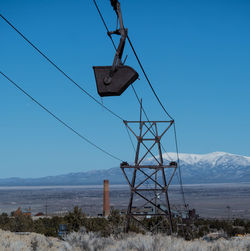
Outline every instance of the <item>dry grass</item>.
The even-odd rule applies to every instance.
[[[39,234],[31,233],[27,235],[22,235],[0,230],[0,250],[9,251],[43,251],[47,250],[76,251],[84,250],[89,251],[95,251],[99,250],[108,251],[165,251],[180,251],[184,250],[189,251],[218,251],[222,250],[231,251],[250,251],[250,236],[239,237],[230,239],[231,240],[220,239],[212,242],[208,242],[200,239],[192,241],[186,241],[182,239],[158,234],[159,235],[150,235],[134,234],[122,235],[116,238],[112,236],[107,238],[101,237],[93,233],[71,233],[66,237],[65,241],[61,241],[55,238],[47,237]]]
[[[118,238],[111,237],[105,238],[98,237],[92,233],[86,234],[72,233],[67,237],[67,241],[74,246],[78,246],[82,250],[95,251],[93,250],[116,251],[180,251],[184,250],[189,251],[217,251],[222,250],[233,251],[250,251],[250,236],[241,237],[233,238],[229,240],[224,239],[220,239],[212,242],[208,242],[200,239],[192,241],[186,241],[182,239],[168,236],[160,235],[152,235],[132,234],[121,236]]]

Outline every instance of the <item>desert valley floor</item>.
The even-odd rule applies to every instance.
[[[6,212],[9,213],[15,210],[20,206],[23,210],[31,208],[32,214],[39,212],[45,213],[47,204],[47,210],[48,214],[55,214],[60,215],[72,210],[74,206],[78,206],[82,208],[83,212],[92,216],[102,213],[103,194],[102,185],[97,186],[68,186],[46,187],[0,187],[0,213]],[[214,217],[225,218],[229,217],[240,218],[250,218],[250,183],[243,183],[237,184],[231,183],[229,184],[207,184],[185,185],[184,188],[186,200],[190,208],[195,208],[198,214],[202,217]],[[110,184],[110,202],[112,207],[119,209],[126,209],[129,197],[129,188],[125,185],[114,185]],[[169,190],[169,194],[171,205],[178,207],[182,204],[182,199],[179,186],[172,185]]]

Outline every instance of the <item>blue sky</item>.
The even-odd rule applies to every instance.
[[[206,153],[216,151],[223,151],[250,156],[250,118],[249,114],[250,106],[250,32],[250,2],[245,0],[173,1],[143,1],[121,0],[124,21],[134,46],[155,89],[163,103],[176,121],[180,151],[187,153]],[[119,162],[108,157],[83,141],[56,121],[1,77],[0,82],[0,155],[1,177],[35,177],[119,166]],[[98,99],[92,65],[108,65],[112,63],[114,51],[96,10],[91,0],[79,1],[75,0],[33,1],[1,0],[1,13],[81,85]],[[0,20],[0,35],[1,39],[0,54],[0,69],[38,100],[70,125],[97,144],[121,158],[129,161],[133,160],[133,152],[124,127],[121,122],[97,105],[73,85],[38,54],[2,20]],[[135,82],[135,87],[142,99],[150,119],[162,120],[166,119],[148,86],[127,43],[124,53],[129,55],[126,63],[138,71],[141,80]],[[130,87],[122,96],[103,99],[104,104],[128,120],[138,119],[139,107]],[[115,28],[116,18],[108,0],[98,0],[98,4],[110,29]],[[171,134],[165,143],[169,151],[174,151]]]

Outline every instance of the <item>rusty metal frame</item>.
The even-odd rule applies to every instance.
[[[147,216],[162,216],[167,218],[170,228],[170,235],[173,232],[172,217],[169,199],[168,196],[168,188],[171,182],[177,168],[177,163],[174,165],[164,165],[163,160],[161,146],[161,139],[175,122],[173,120],[167,121],[139,121],[124,121],[125,125],[129,130],[137,139],[137,146],[135,156],[134,165],[130,165],[127,163],[122,163],[120,167],[130,187],[130,198],[127,213],[127,220],[126,231],[129,231],[130,221],[132,219],[139,223],[143,224],[141,218],[143,219]],[[134,195],[139,196],[144,202],[143,206],[137,207],[138,210],[149,204],[154,208],[153,212],[147,213],[136,213],[132,210],[134,201]],[[157,203],[157,196],[161,195],[164,194],[164,200],[166,204],[166,210],[162,209]],[[157,164],[151,165],[143,164],[143,162],[149,154],[154,159]],[[160,134],[157,125],[161,123],[166,123],[166,128]],[[167,182],[165,170],[169,170],[175,169]],[[131,124],[139,124],[139,133],[136,133],[136,130],[132,129]],[[141,145],[147,151],[140,158]],[[130,180],[127,172],[129,170],[133,170],[132,178]],[[144,176],[142,181],[138,179],[138,172],[143,174]],[[144,186],[147,181],[151,181],[151,187],[147,188]],[[153,152],[154,146],[158,147],[157,157]],[[152,144],[149,146],[144,143],[144,141],[151,141]],[[153,198],[148,198],[149,194],[153,194]],[[157,179],[160,177],[162,182]],[[152,228],[157,228],[157,225]]]

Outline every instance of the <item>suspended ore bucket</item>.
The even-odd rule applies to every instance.
[[[129,86],[131,84],[137,79],[139,75],[138,74],[134,69],[129,66],[124,65],[120,65],[115,67],[114,71],[112,66],[93,66],[97,88],[98,93],[101,97],[110,96],[120,96]]]

